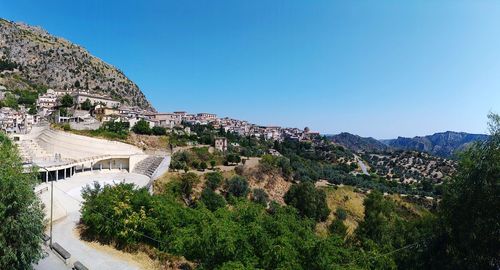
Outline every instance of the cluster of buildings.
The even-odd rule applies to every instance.
[[[123,105],[118,101],[106,96],[81,90],[59,90],[48,89],[46,93],[38,96],[36,103],[37,115],[30,115],[25,108],[18,110],[3,107],[0,113],[0,129],[10,133],[22,133],[28,131],[32,125],[36,124],[39,119],[52,119],[58,123],[69,123],[73,129],[98,129],[102,123],[111,121],[128,122],[132,128],[138,121],[143,120],[147,121],[151,127],[158,126],[170,129],[177,127],[183,127],[184,123],[191,125],[211,125],[217,129],[222,129],[226,132],[234,133],[243,136],[253,136],[270,140],[279,140],[290,139],[299,141],[310,140],[320,133],[310,132],[307,128],[303,130],[296,128],[285,128],[277,126],[262,126],[250,123],[246,121],[229,118],[219,118],[216,114],[206,113],[191,114],[184,111],[180,111],[169,113],[160,113],[147,111],[137,107]],[[60,115],[59,110],[62,97],[68,94],[73,98],[74,107],[68,108],[67,115]],[[84,103],[91,104],[92,109],[82,110]],[[226,144],[222,144],[220,148],[225,148]]]
[[[16,109],[7,107],[0,108],[0,130],[9,133],[17,133],[21,134],[28,133],[33,125],[37,124],[39,120],[46,119],[52,119],[58,123],[68,123],[75,124],[75,129],[95,129],[99,127],[101,122],[112,120],[115,115],[118,116],[120,112],[121,103],[109,97],[86,91],[76,90],[57,90],[49,89],[43,94],[39,95],[35,103],[35,113],[24,106],[20,105]],[[68,109],[69,113],[63,116],[57,113],[60,107],[62,98],[66,95],[70,95],[73,100],[74,107]],[[93,108],[96,108],[91,111],[87,110],[78,110],[82,103],[89,101]],[[9,92],[5,87],[0,85],[0,101],[6,98]],[[131,111],[127,108],[122,111]],[[137,107],[135,111],[140,111]],[[99,121],[96,117],[100,117]]]
[[[285,139],[290,139],[299,141],[310,140],[321,134],[316,132],[312,132],[307,128],[303,130],[296,128],[285,128],[277,126],[262,126],[250,123],[248,121],[229,118],[218,118],[216,114],[206,113],[190,114],[186,112],[174,112],[172,113],[153,113],[146,115],[146,120],[151,121],[151,125],[156,126],[161,126],[167,128],[173,128],[177,126],[180,126],[185,123],[193,125],[197,124],[202,125],[211,125],[216,129],[223,129],[225,132],[238,134],[242,136],[254,136],[258,138],[263,138],[267,140],[276,140],[281,141]]]
[[[27,133],[31,130],[32,126],[38,122],[39,118],[37,115],[30,115],[25,107],[21,106],[18,110],[7,107],[0,108],[0,130],[9,133],[17,133],[22,134]]]

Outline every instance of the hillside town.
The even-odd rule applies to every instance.
[[[119,101],[107,96],[86,90],[77,89],[61,90],[47,89],[45,93],[39,94],[36,100],[34,110],[22,105],[13,108],[6,106],[0,109],[0,129],[7,133],[17,133],[22,134],[29,133],[33,125],[41,121],[57,123],[68,123],[73,130],[97,130],[104,122],[128,122],[131,129],[140,119],[146,121],[150,127],[161,127],[169,130],[195,125],[210,125],[216,129],[221,129],[229,133],[267,139],[265,140],[281,141],[288,139],[299,141],[309,140],[321,134],[313,132],[308,129],[288,128],[277,126],[265,126],[254,124],[244,120],[240,120],[227,117],[221,118],[212,113],[190,113],[183,111],[167,112],[155,112],[142,109],[136,106],[130,106],[123,104]],[[3,86],[0,86],[0,101],[9,97],[20,98]],[[68,97],[72,99],[68,102]],[[64,104],[69,102],[69,106]]]

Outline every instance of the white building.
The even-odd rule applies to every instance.
[[[39,96],[36,102],[36,105],[39,110],[53,111],[57,105],[57,96],[54,90],[50,89],[48,89],[46,93],[42,95]]]
[[[113,99],[107,97],[89,94],[87,93],[78,92],[73,94],[73,96],[75,103],[79,105],[86,101],[87,99],[90,100],[91,104],[104,104],[106,107],[111,108],[117,108],[119,107],[121,103],[120,102]]]

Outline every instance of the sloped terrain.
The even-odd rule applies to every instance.
[[[480,141],[484,141],[488,139],[488,136],[483,134],[472,134],[468,133],[447,131],[442,133],[436,133],[428,136],[409,138],[399,137],[396,139],[382,141],[385,143],[390,147],[391,147],[403,150],[409,150],[425,152],[442,157],[451,158],[458,152],[464,149],[473,142]]]
[[[1,83],[12,89],[20,88],[28,90],[30,85],[44,85],[56,89],[84,89],[107,95],[126,104],[152,110],[152,106],[135,83],[130,80],[118,69],[91,55],[87,50],[64,39],[53,36],[43,29],[0,19],[0,59],[14,63],[18,65],[19,72],[14,74],[5,74]]]
[[[367,138],[361,137],[360,136],[344,132],[339,134],[328,137],[331,141],[342,146],[343,146],[352,151],[359,152],[381,152],[389,150],[389,147],[381,142],[371,137]]]
[[[420,182],[423,180],[430,180],[435,183],[439,183],[448,177],[451,177],[456,170],[456,162],[444,158],[433,156],[423,152],[405,151],[396,151],[392,153],[376,154],[364,154],[363,159],[369,163],[372,172],[378,175],[394,181],[398,181],[404,183]]]

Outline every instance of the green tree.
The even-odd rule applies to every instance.
[[[31,115],[35,115],[37,114],[37,110],[35,106],[30,106],[29,110],[28,111],[29,114]]]
[[[228,164],[240,163],[241,161],[241,157],[239,155],[235,154],[228,154],[226,158]]]
[[[87,98],[84,102],[80,103],[82,104],[80,105],[82,110],[86,110],[88,111],[92,109],[92,104],[90,100],[90,99]]]
[[[216,164],[217,164],[215,160],[210,160],[210,165],[212,170],[215,168]]]
[[[182,194],[186,197],[188,197],[192,194],[192,190],[194,185],[199,182],[199,177],[194,173],[186,173],[182,175],[180,180],[181,182],[181,190]]]
[[[289,190],[285,195],[284,199],[287,204],[297,208],[302,216],[310,218],[317,221],[324,221],[328,216],[330,211],[328,208],[326,201],[326,195],[324,191],[316,189],[314,185],[310,182],[303,182],[292,186]]]
[[[253,201],[266,207],[269,201],[269,197],[265,190],[261,189],[254,189],[252,192],[252,201]]]
[[[199,169],[203,171],[205,171],[208,167],[209,166],[205,163],[207,162],[201,162],[199,165]]]
[[[207,208],[212,211],[215,211],[219,208],[225,207],[226,203],[224,197],[218,194],[214,191],[208,187],[203,190],[200,199]]]
[[[338,236],[342,238],[345,238],[347,234],[347,228],[342,220],[338,219],[336,219],[330,224],[329,229],[330,233],[331,233]]]
[[[165,133],[167,133],[165,128],[163,127],[158,126],[154,126],[151,130],[152,134],[158,136],[162,136],[167,134]]]
[[[499,255],[500,245],[500,231],[499,227],[500,219],[500,115],[490,113],[489,122],[491,136],[487,141],[477,143],[462,154],[459,164],[459,169],[455,177],[446,188],[441,207],[440,214],[443,227],[441,239],[448,239],[443,249],[450,261],[442,263],[451,269],[500,269],[500,259]]]
[[[19,96],[18,101],[19,104],[27,105],[27,106],[31,105],[35,105],[36,101],[38,97],[38,93],[34,91],[24,90],[18,90],[14,92]]]
[[[148,122],[142,119],[141,119],[133,126],[132,131],[137,134],[151,135],[151,129]]]
[[[207,187],[213,190],[216,190],[221,184],[224,179],[223,175],[219,172],[211,172],[206,174],[206,183]]]
[[[244,177],[236,175],[237,176],[233,176],[228,182],[227,185],[227,189],[228,193],[236,197],[245,197],[248,193],[249,185],[247,179]]]
[[[21,160],[14,145],[11,142],[4,134],[0,132],[0,158],[1,162],[0,169],[0,269],[32,269],[32,264],[36,263],[41,257],[42,251],[41,246],[44,227],[43,218],[44,217],[41,203],[34,193],[33,189],[36,182],[36,173],[31,173],[27,174],[23,173],[23,168]]]
[[[10,93],[7,93],[5,96],[4,100],[2,100],[3,105],[6,107],[15,108],[13,109],[17,109],[19,108],[17,99],[16,99],[14,95]]]
[[[68,116],[68,112],[67,108],[63,107],[62,106],[59,110],[59,115],[63,117],[64,117]]]
[[[61,99],[61,106],[65,108],[68,108],[73,106],[74,105],[74,101],[72,96],[68,94],[65,94]]]
[[[372,191],[364,201],[365,213],[364,220],[359,225],[356,231],[357,236],[363,239],[369,239],[378,244],[385,244],[389,245],[392,241],[392,234],[394,222],[396,217],[394,211],[394,204],[390,201],[385,199],[380,191]]]

